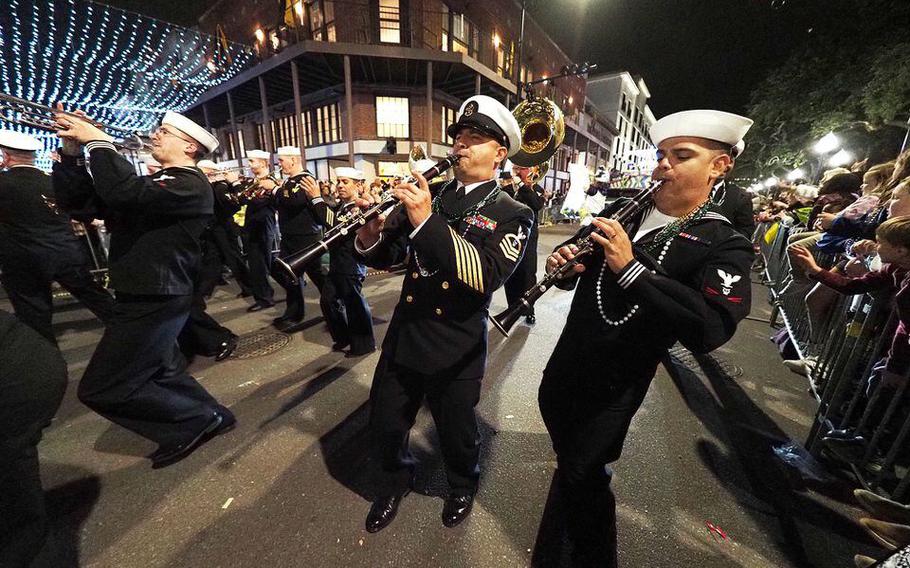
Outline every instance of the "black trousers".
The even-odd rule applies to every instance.
[[[61,402],[67,383],[66,365],[58,349],[30,328],[18,322],[12,322],[12,327],[3,335],[3,344],[0,348],[0,456],[0,566],[14,568],[27,567],[40,550],[44,542],[47,530],[47,518],[40,476],[37,448],[43,429],[49,425]],[[12,317],[4,313],[0,314],[5,329]]]
[[[214,356],[221,352],[224,344],[234,336],[233,332],[220,324],[206,312],[206,304],[200,290],[194,294],[188,318],[178,336],[178,342],[183,353],[190,355],[199,355],[209,357]]]
[[[471,380],[451,380],[435,375],[426,375],[394,364],[384,351],[375,371],[370,394],[370,429],[374,437],[373,452],[378,465],[374,480],[376,496],[400,495],[406,492],[417,463],[409,449],[409,431],[413,426],[422,401],[426,399],[435,422],[441,445],[450,491],[457,495],[474,494],[478,487],[480,442],[474,408],[480,399],[481,377]]]
[[[332,319],[332,306],[328,304],[322,293],[326,285],[328,269],[322,261],[328,257],[324,256],[312,260],[304,268],[304,273],[316,286],[320,293],[320,308],[327,322]],[[305,316],[305,306],[303,291],[306,285],[302,274],[297,284],[281,283],[286,292],[286,307],[283,316],[294,321],[302,321]],[[281,256],[285,257],[301,250],[318,241],[321,235],[283,235],[281,245]]]
[[[269,232],[263,232],[254,228],[244,232],[244,248],[246,252],[249,268],[249,278],[250,286],[253,296],[256,301],[269,303],[273,301],[274,291],[269,281],[269,274],[273,260],[274,235]]]
[[[373,330],[371,310],[362,293],[363,277],[356,274],[341,274],[330,272],[322,296],[331,308],[332,317],[329,321],[330,330],[334,339],[338,342],[351,345],[351,351],[357,353],[375,349],[375,340]]]
[[[505,291],[508,305],[513,305],[518,302],[524,293],[536,284],[537,280],[537,234],[538,228],[536,225],[532,227],[532,234],[527,240],[525,244],[526,248],[521,259],[515,268],[512,274],[504,284]],[[527,315],[534,314],[533,305]]]
[[[62,261],[45,264],[39,262],[35,259],[22,258],[4,262],[3,283],[17,317],[51,342],[56,343],[52,327],[53,302],[51,288],[52,283],[56,281],[89,309],[103,322],[109,320],[113,313],[114,301],[112,296],[93,278],[86,263],[74,258],[72,262]]]
[[[215,225],[210,228],[210,242],[212,246],[212,253],[204,257],[203,264],[212,265],[216,269],[204,269],[204,281],[200,283],[204,295],[210,296],[221,276],[221,266],[226,265],[234,275],[243,293],[253,295],[250,279],[249,270],[241,254],[238,239],[239,233],[228,226]]]
[[[188,317],[192,296],[136,296],[118,293],[114,316],[107,326],[78,387],[78,398],[90,408],[111,421],[162,445],[176,445],[190,440],[212,420],[214,411],[224,408],[186,371],[186,362],[177,345],[177,337]]]
[[[568,536],[573,548],[573,564],[579,566],[616,566],[616,523],[615,500],[610,486],[611,476],[605,466],[619,458],[630,423],[643,401],[656,370],[657,361],[637,362],[634,369],[625,369],[606,363],[602,365],[572,364],[559,350],[569,346],[561,339],[545,371],[539,390],[539,406],[557,457],[557,475],[559,495],[565,512]]]

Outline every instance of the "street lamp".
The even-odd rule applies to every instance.
[[[814,145],[813,149],[816,154],[826,154],[839,148],[840,144],[840,140],[833,132],[829,132]]]

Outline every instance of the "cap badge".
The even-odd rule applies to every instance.
[[[465,107],[462,116],[467,117],[472,116],[478,109],[478,105],[477,101],[470,101]]]

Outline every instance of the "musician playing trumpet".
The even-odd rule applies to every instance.
[[[736,231],[728,219],[717,213],[709,198],[713,185],[731,171],[734,148],[752,124],[750,119],[717,111],[699,110],[674,113],[656,122],[649,131],[659,159],[651,177],[664,182],[654,195],[654,207],[642,211],[626,228],[608,217],[623,205],[621,199],[599,214],[592,224],[556,250],[546,261],[548,273],[572,260],[578,250],[573,243],[594,229],[597,246],[558,286],[568,289],[577,287],[564,330],[545,369],[539,392],[539,405],[557,457],[557,481],[575,566],[616,566],[615,502],[610,486],[612,472],[606,465],[618,459],[631,421],[643,401],[658,364],[675,341],[697,353],[712,351],[730,339],[750,308],[750,267],[753,255],[751,242]]]

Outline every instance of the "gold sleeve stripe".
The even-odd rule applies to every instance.
[[[456,258],[457,277],[470,287],[482,293],[484,290],[483,277],[481,267],[480,256],[478,250],[456,233],[450,227]]]
[[[328,225],[332,225],[334,220],[334,214],[332,210],[333,209],[327,208],[326,211],[326,217],[327,223]]]

